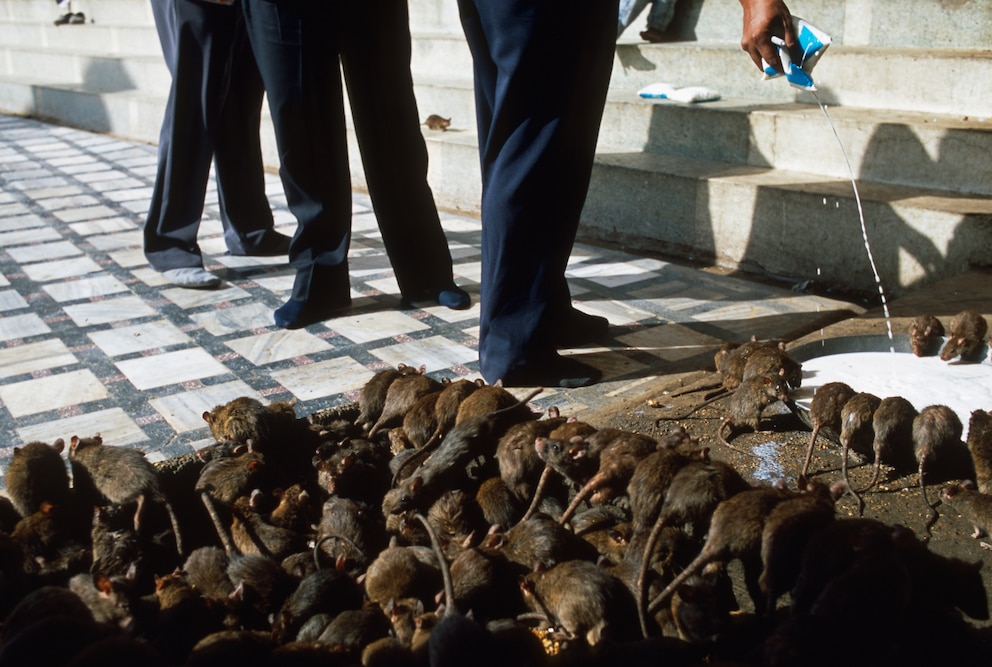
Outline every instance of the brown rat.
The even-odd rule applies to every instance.
[[[169,515],[175,539],[177,552],[182,556],[183,548],[180,525],[171,503],[160,490],[156,470],[142,452],[132,448],[105,446],[100,436],[82,439],[74,435],[70,441],[69,457],[75,480],[77,473],[88,478],[102,495],[115,504],[137,503],[133,519],[135,531],[141,534],[141,525],[145,510],[145,505],[148,501],[160,503],[165,507]]]
[[[658,448],[658,442],[649,436],[633,432],[614,429],[602,429],[586,438],[589,445],[587,455],[598,457],[598,470],[580,489],[561,517],[560,522],[565,525],[574,513],[581,502],[588,498],[594,503],[601,503],[609,500],[625,490],[639,462]]]
[[[31,442],[19,447],[13,447],[13,455],[5,474],[6,491],[18,512],[23,518],[39,510],[43,501],[58,505],[65,505],[70,495],[68,474],[64,460],[61,455],[65,444],[61,437],[50,445],[42,442]]]
[[[972,537],[976,539],[989,534],[992,529],[992,495],[986,494],[959,484],[951,484],[944,487],[939,493],[939,498],[953,507],[963,518],[974,526]],[[986,545],[982,545],[986,548],[992,548]]]
[[[944,327],[938,318],[930,314],[924,314],[916,317],[910,325],[910,342],[913,353],[919,357],[931,354],[939,347],[945,332]]]
[[[607,639],[618,641],[637,639],[635,627],[636,613],[635,602],[631,593],[621,581],[594,563],[583,560],[569,560],[548,569],[531,572],[521,582],[525,601],[532,610],[547,614],[552,623],[569,638],[583,641],[591,647]]]
[[[848,469],[848,463],[849,453],[852,449],[860,455],[867,455],[873,452],[874,434],[874,413],[881,402],[880,398],[868,392],[859,392],[845,403],[841,411],[841,425],[840,440],[842,448],[842,473],[844,481],[849,484]],[[864,512],[864,501],[858,494],[852,491],[851,495],[858,501],[859,514]]]
[[[961,438],[963,431],[963,425],[955,412],[947,406],[938,404],[924,407],[914,420],[912,432],[915,456],[918,463],[918,474],[922,498],[931,516],[926,526],[928,534],[933,523],[938,518],[935,506],[927,499],[925,474],[942,459],[948,460],[954,457],[954,449],[961,447]]]
[[[404,375],[425,373],[426,367],[417,368],[401,363],[395,368],[389,368],[378,372],[362,386],[358,400],[359,416],[354,423],[367,431],[374,425],[381,415],[384,406],[389,385],[396,379]]]
[[[200,472],[194,489],[199,495],[213,523],[219,538],[228,554],[238,553],[231,539],[226,520],[220,516],[217,504],[225,509],[229,508],[238,497],[248,494],[258,483],[265,473],[264,455],[256,452],[247,452],[237,457],[216,459],[206,464]]]
[[[251,496],[240,496],[231,507],[232,518],[231,533],[232,540],[239,553],[246,555],[258,554],[270,557],[280,561],[292,554],[302,551],[306,548],[307,538],[305,534],[268,523],[257,510],[252,500],[262,491],[254,490]]]
[[[731,430],[738,426],[749,426],[757,433],[760,429],[760,421],[764,409],[776,401],[789,402],[790,398],[786,381],[781,374],[754,376],[742,381],[731,397],[728,407],[728,414],[718,429],[718,435],[725,446],[741,453],[749,454],[731,445],[723,434],[724,428],[730,426]]]
[[[839,436],[841,429],[843,407],[857,392],[844,382],[829,382],[815,390],[810,406],[809,415],[812,422],[812,432],[805,461],[799,476],[806,477],[808,472],[817,435],[824,427],[832,431]]]
[[[873,415],[873,447],[875,459],[872,478],[867,487],[861,490],[862,493],[873,487],[878,481],[882,462],[892,466],[901,474],[913,470],[915,461],[912,436],[913,422],[918,413],[914,406],[904,398],[895,396],[882,399]]]
[[[975,472],[975,479],[978,491],[988,494],[992,492],[992,413],[979,409],[972,412],[969,419],[968,437],[966,443],[971,456]]]
[[[422,125],[426,125],[429,129],[439,131],[446,131],[451,123],[451,118],[444,118],[436,114],[430,114]]]
[[[420,372],[398,376],[388,385],[382,410],[379,417],[370,429],[368,434],[370,438],[380,431],[391,427],[400,425],[404,416],[420,398],[428,394],[439,391],[443,388],[442,383]]]
[[[786,353],[784,342],[777,345],[764,345],[755,350],[746,361],[740,381],[756,376],[781,374],[792,389],[799,388],[802,382],[802,365],[793,359]]]
[[[974,361],[973,356],[981,346],[988,331],[988,324],[984,317],[973,310],[963,310],[953,317],[949,327],[948,338],[940,352],[940,360],[947,361],[959,356],[962,361]]]
[[[698,573],[708,563],[714,561],[727,561],[737,558],[743,562],[745,583],[756,609],[760,614],[764,609],[765,599],[758,582],[762,568],[760,551],[764,524],[768,515],[777,504],[795,494],[791,491],[773,487],[761,487],[740,492],[720,502],[712,514],[709,531],[704,544],[697,557],[652,600],[646,609],[649,614],[654,613],[662,603],[667,602],[681,584],[692,575]]]

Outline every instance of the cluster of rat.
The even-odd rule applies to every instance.
[[[733,466],[716,460],[682,427],[656,437],[618,429],[596,427],[550,409],[543,416],[526,405],[538,391],[519,399],[503,388],[468,379],[435,381],[420,368],[402,366],[377,373],[360,392],[356,419],[315,415],[299,420],[290,405],[241,398],[203,414],[216,441],[167,474],[138,453],[125,459],[97,438],[71,439],[69,484],[60,442],[19,447],[6,476],[11,505],[0,535],[0,664],[116,665],[468,665],[753,664],[757,665],[922,664],[938,659],[964,664],[987,649],[992,636],[966,621],[990,616],[978,566],[932,553],[911,531],[868,519],[835,517],[834,503],[845,488],[802,479],[798,487],[749,484]],[[727,564],[739,559],[753,612],[743,613]],[[837,643],[852,623],[873,630]],[[923,631],[941,633],[939,648],[917,640]]]
[[[838,435],[842,450],[842,469],[844,480],[848,481],[848,458],[851,451],[874,463],[871,481],[864,489],[850,491],[858,499],[859,511],[864,510],[864,502],[860,495],[877,485],[883,462],[899,475],[917,472],[922,497],[930,517],[926,525],[928,534],[937,517],[936,506],[927,499],[926,478],[942,481],[954,479],[973,480],[977,469],[992,466],[992,443],[980,428],[970,429],[967,446],[962,442],[963,426],[957,414],[949,406],[937,404],[927,406],[918,411],[908,400],[899,396],[882,398],[867,392],[857,392],[844,382],[829,382],[818,388],[812,399],[809,413],[813,429],[801,476],[807,475],[817,435],[823,427]],[[963,363],[973,362],[987,331],[986,319],[974,311],[966,310],[952,318],[949,336],[943,341],[944,327],[933,315],[922,315],[914,319],[910,328],[910,343],[915,356],[939,355],[944,362],[959,359]],[[970,491],[966,485],[957,485],[948,492],[961,498],[960,490]],[[985,418],[985,411],[978,410],[972,416],[972,425]]]

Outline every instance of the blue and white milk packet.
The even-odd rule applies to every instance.
[[[802,90],[811,91],[816,90],[811,74],[813,67],[831,43],[831,37],[801,18],[792,17],[797,44],[791,51],[785,47],[785,41],[778,37],[772,37],[772,41],[777,47],[784,72],[778,72],[763,60],[762,63],[765,79],[777,78],[784,75],[791,85]]]

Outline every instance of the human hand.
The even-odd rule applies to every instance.
[[[752,60],[759,69],[763,69],[762,59],[779,72],[783,71],[777,47],[770,41],[773,35],[783,38],[788,49],[796,44],[790,11],[782,0],[740,0],[743,10],[743,26],[741,46],[750,56]]]

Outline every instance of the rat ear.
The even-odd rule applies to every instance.
[[[202,414],[202,418],[206,423],[211,424],[213,423],[213,418],[212,414],[208,411],[204,411]]]
[[[62,438],[57,438],[52,445],[56,452],[60,453],[64,450],[65,442]]]

